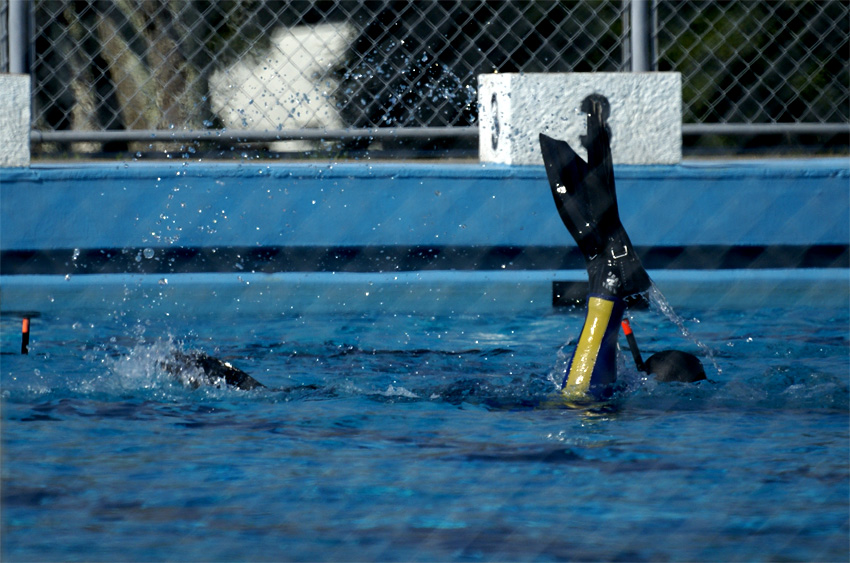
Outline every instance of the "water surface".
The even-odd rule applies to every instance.
[[[4,561],[277,560],[581,560],[846,561],[848,557],[848,372],[848,311],[794,307],[753,311],[679,310],[690,333],[713,355],[703,358],[710,380],[693,385],[656,383],[635,371],[627,352],[621,355],[621,387],[609,404],[574,410],[551,401],[584,318],[582,311],[556,311],[543,315],[278,315],[200,319],[152,313],[33,318],[31,354],[20,356],[20,319],[2,317],[2,557]],[[206,386],[190,390],[162,371],[158,361],[174,350],[200,349],[226,359],[274,389],[243,391]],[[641,310],[631,320],[644,355],[674,346],[705,355],[660,313]]]

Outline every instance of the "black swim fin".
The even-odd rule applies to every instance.
[[[169,360],[161,362],[163,369],[178,378],[190,387],[197,388],[203,384],[217,385],[224,384],[244,390],[250,390],[266,387],[264,385],[243,371],[224,361],[202,352],[193,352],[187,353],[175,351]],[[199,381],[197,377],[202,377],[204,381]]]
[[[652,283],[620,221],[616,195],[609,135],[603,114],[602,103],[592,101],[587,119],[587,141],[588,163],[577,155],[568,143],[540,134],[540,143],[546,172],[559,215],[576,242],[585,259],[591,293],[600,293],[622,298],[647,291]]]

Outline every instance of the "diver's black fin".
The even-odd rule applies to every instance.
[[[623,297],[647,291],[652,284],[619,218],[610,145],[610,138],[599,106],[594,104],[588,116],[588,163],[581,159],[566,142],[540,134],[540,144],[547,176],[559,215],[576,242],[585,259],[590,283],[590,291]]]
[[[201,352],[184,353],[175,351],[169,361],[162,362],[162,366],[166,371],[180,379],[187,385],[194,388],[199,387],[202,383],[196,380],[197,372],[200,371],[207,384],[217,385],[223,382],[227,385],[245,390],[249,390],[266,387],[264,385],[243,371],[233,366],[229,363]]]
[[[587,212],[587,203],[584,197],[584,180],[588,175],[588,164],[572,150],[568,143],[551,138],[541,132],[540,142],[545,168],[557,209],[563,222],[578,245],[586,260],[598,254],[603,246],[603,242],[597,230],[583,228],[591,219],[585,216]]]
[[[239,388],[239,389],[248,390],[266,387],[264,385],[243,371],[233,366],[229,363],[203,353],[198,353],[194,358],[194,362],[196,366],[202,369],[211,383],[224,380],[227,385]]]

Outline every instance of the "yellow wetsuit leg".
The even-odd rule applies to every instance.
[[[611,392],[611,386],[617,379],[616,362],[617,339],[625,305],[622,300],[611,296],[589,295],[585,324],[578,342],[568,371],[562,386],[562,393],[571,397],[585,396],[589,395],[597,399],[606,398]]]

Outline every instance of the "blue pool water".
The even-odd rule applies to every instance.
[[[848,560],[849,357],[847,308],[790,307],[753,310],[678,310],[688,330],[712,355],[702,357],[711,381],[693,385],[661,384],[641,378],[623,353],[622,387],[608,405],[581,410],[551,402],[583,320],[582,310],[556,310],[540,315],[277,314],[199,319],[152,310],[104,314],[46,315],[33,319],[31,354],[20,356],[20,318],[2,316],[2,557],[3,561],[306,560],[433,560],[829,561]],[[162,372],[157,361],[173,350],[201,349],[228,360],[276,390],[187,389]],[[653,310],[632,313],[632,324],[645,355],[669,348],[700,349],[664,316]]]

